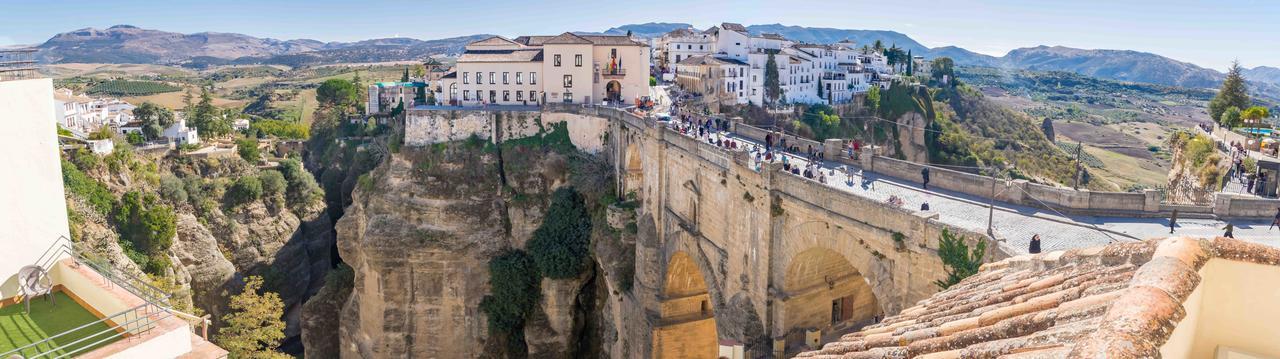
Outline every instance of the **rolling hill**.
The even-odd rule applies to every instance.
[[[433,40],[402,38],[375,39],[346,43],[303,39],[279,40],[239,34],[206,32],[185,34],[118,25],[105,29],[86,28],[56,35],[38,47],[40,60],[49,63],[131,63],[181,65],[197,68],[228,64],[274,64],[294,66],[354,62],[378,62],[419,60],[430,55],[458,53],[468,43],[491,35],[475,35]],[[1041,46],[1015,49],[1000,57],[977,53],[955,46],[929,48],[906,35],[895,31],[846,29],[794,26],[778,24],[747,25],[752,34],[777,33],[796,41],[812,43],[832,43],[848,39],[864,45],[879,41],[886,46],[897,46],[918,55],[934,58],[945,56],[962,65],[1045,71],[1066,71],[1105,79],[1204,89],[1216,87],[1225,76],[1221,72],[1155,54],[1128,50],[1093,50],[1054,46]],[[1280,99],[1280,68],[1260,66],[1245,71],[1252,91],[1263,98]],[[691,24],[654,22],[617,26],[603,31],[609,34],[624,34],[629,31],[637,37],[656,37],[675,29],[691,27]]]

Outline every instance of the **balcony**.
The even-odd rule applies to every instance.
[[[41,281],[51,292],[26,298],[14,297],[0,302],[0,330],[8,338],[0,343],[0,358],[123,357],[187,357],[212,358],[225,357],[227,352],[207,341],[208,317],[196,317],[173,309],[169,304],[169,294],[153,286],[147,281],[116,270],[102,257],[79,251],[75,243],[63,237],[57,240],[34,264],[45,270]]]
[[[596,67],[596,76],[607,79],[613,79],[622,78],[626,76],[626,69],[624,68],[618,67],[610,69]]]

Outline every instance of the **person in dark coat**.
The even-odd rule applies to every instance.
[[[1034,254],[1041,253],[1041,240],[1039,235],[1035,234],[1031,239],[1029,245],[1029,253]]]
[[[1175,226],[1177,221],[1178,211],[1177,209],[1174,209],[1171,214],[1171,216],[1169,222],[1169,226],[1170,234],[1174,233]]]
[[[1233,230],[1234,228],[1232,224],[1228,222],[1224,228],[1225,232],[1223,236],[1223,237],[1230,238],[1234,238],[1233,234]]]
[[[924,167],[921,172],[922,180],[922,188],[926,190],[928,189],[928,185],[930,176],[929,172],[930,172],[928,167]]]

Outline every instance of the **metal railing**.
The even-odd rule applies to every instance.
[[[200,317],[173,309],[168,303],[172,295],[133,275],[115,270],[105,259],[91,252],[78,250],[78,245],[64,236],[60,236],[39,258],[36,263],[47,270],[64,258],[72,258],[79,265],[86,265],[107,279],[106,285],[117,285],[141,299],[143,303],[78,327],[54,334],[40,340],[0,354],[0,358],[63,358],[75,356],[107,344],[115,340],[143,335],[157,328],[159,321],[175,316],[187,322],[193,332],[208,341],[208,328],[211,323],[210,316]],[[86,334],[79,332],[104,324],[107,328]]]
[[[31,48],[0,48],[0,81],[32,79],[40,77],[37,64],[33,57],[37,49]]]

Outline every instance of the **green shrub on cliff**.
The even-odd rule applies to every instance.
[[[532,314],[540,298],[540,287],[541,279],[533,260],[526,252],[513,248],[489,260],[490,294],[481,299],[479,308],[486,313],[489,335],[494,338],[508,355],[498,357],[522,357],[527,351],[524,333],[525,322]]]
[[[586,261],[589,256],[589,248],[591,228],[591,219],[581,195],[572,187],[564,187],[554,193],[542,225],[534,231],[532,239],[527,243],[527,248],[542,275],[555,279],[574,278],[586,268]]]
[[[965,243],[965,238],[954,235],[948,229],[943,229],[939,244],[938,254],[946,269],[947,275],[946,279],[934,281],[936,285],[943,290],[978,272],[984,257],[987,242],[980,240],[971,251]]]

